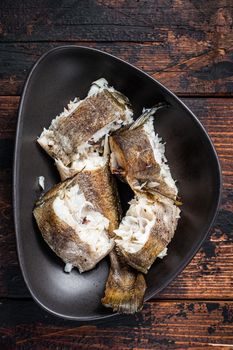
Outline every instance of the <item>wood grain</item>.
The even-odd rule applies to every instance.
[[[42,0],[39,7],[37,0],[28,0],[24,2],[17,0],[2,0],[0,5],[1,17],[1,37],[2,41],[81,41],[118,41],[139,42],[143,41],[156,42],[166,42],[170,31],[179,36],[184,33],[192,38],[200,38],[208,42],[209,35],[215,32],[221,34],[230,30],[229,26],[232,22],[233,9],[231,0],[222,0],[216,1],[208,0],[204,1],[184,0],[159,0],[155,2],[146,0],[135,1],[131,0],[122,0],[118,1],[110,0],[77,1],[67,0],[60,0],[56,2],[49,0]]]
[[[195,112],[210,134],[216,146],[222,164],[224,179],[224,185],[222,205],[210,238],[204,244],[202,248],[187,267],[157,298],[162,299],[195,299],[233,299],[233,281],[232,277],[233,265],[233,194],[233,173],[232,169],[233,151],[232,133],[231,129],[233,110],[233,99],[219,98],[185,98],[184,102]],[[12,174],[11,167],[13,147],[19,98],[10,96],[0,97],[0,209],[0,297],[28,297],[29,294],[23,282],[17,260],[16,252],[11,200],[11,182]]]
[[[90,0],[40,0],[1,0],[0,5],[0,350],[87,350],[103,349],[123,350],[163,349],[228,350],[233,349],[233,166],[232,118],[233,114],[233,0]],[[47,313],[33,302],[25,285],[18,264],[12,210],[12,163],[18,104],[23,85],[30,68],[42,54],[51,48],[66,44],[83,45],[106,51],[133,64],[160,81],[177,94],[184,97],[184,101],[196,114],[210,134],[219,155],[223,171],[223,196],[220,211],[210,235],[198,253],[182,273],[162,292],[153,300],[145,304],[143,311],[135,316],[119,316],[94,322],[68,322]]]
[[[1,17],[0,32],[1,41],[0,48],[1,61],[0,68],[0,95],[21,94],[22,86],[29,69],[40,55],[53,47],[71,42],[78,45],[85,45],[106,51],[130,62],[159,80],[175,92],[182,95],[232,95],[233,87],[233,40],[232,21],[233,9],[231,1],[221,0],[217,2],[211,0],[198,2],[191,0],[159,0],[155,2],[145,1],[106,1],[98,0],[89,2],[81,1],[59,1],[59,7],[52,1],[43,0],[38,8],[35,1],[29,1],[24,5],[18,0],[13,2],[4,0],[0,5],[0,13]]]
[[[112,349],[116,350],[137,349],[195,349],[233,349],[233,303],[219,302],[189,302],[185,301],[175,302],[156,302],[146,303],[143,311],[135,316],[118,316],[94,322],[80,322],[66,321],[52,316],[44,311],[32,301],[3,301],[0,305],[0,342],[3,350],[27,350],[38,349],[49,350],[53,349],[60,350],[79,350]]]
[[[209,39],[194,34],[193,36],[186,31],[182,31],[177,34],[172,31],[168,31],[166,39],[162,42],[108,42],[91,42],[75,41],[71,44],[83,45],[99,49],[114,55],[127,61],[151,75],[179,95],[198,95],[233,96],[233,34],[228,32],[224,33],[219,36],[215,30],[209,34]],[[14,95],[21,94],[23,84],[32,66],[41,55],[51,48],[67,44],[67,42],[56,42],[4,43],[0,43],[0,95]]]

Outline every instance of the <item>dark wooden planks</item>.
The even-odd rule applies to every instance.
[[[13,1],[3,0],[0,5],[0,36],[2,44],[0,46],[1,63],[0,68],[0,94],[20,94],[27,72],[38,56],[50,48],[63,44],[71,43],[91,46],[109,52],[134,64],[162,82],[178,94],[187,95],[232,95],[233,87],[233,39],[232,22],[233,8],[231,0],[205,1],[181,0],[177,1],[161,0],[155,2],[145,0],[135,1],[131,0],[125,1],[100,0],[84,1],[41,1],[39,7],[36,1]]]
[[[15,96],[14,97],[6,96],[1,96],[0,99],[0,139],[8,139],[6,138],[12,139],[12,137],[14,137],[16,129],[17,119],[17,115],[19,104],[19,97]]]
[[[52,316],[44,311],[32,301],[2,301],[0,308],[0,343],[5,350],[16,349],[22,350],[31,349],[65,349],[70,350],[93,349],[119,349],[123,350],[130,349],[194,349],[231,349],[233,342],[233,304],[229,302],[189,302],[185,301],[175,302],[154,302],[146,303],[143,311],[135,316],[118,316],[104,320],[92,322],[80,322],[66,321]]]
[[[216,38],[217,34],[214,30],[209,39],[189,36],[186,32],[176,34],[169,30],[168,36],[163,43],[159,42],[125,42],[103,43],[76,41],[72,44],[83,45],[96,48],[112,54],[129,62],[146,72],[163,83],[169,88],[179,95],[224,95],[232,96],[233,86],[233,34],[229,33],[221,34],[218,40]],[[67,44],[67,42],[53,43],[40,42],[22,43],[17,42],[15,43],[0,43],[0,95],[15,95],[21,93],[23,84],[30,69],[39,57],[48,50],[54,47]]]
[[[223,202],[210,238],[205,243],[200,251],[194,258],[188,266],[157,298],[164,299],[176,298],[180,299],[207,298],[214,299],[233,299],[233,282],[232,278],[233,264],[233,183],[233,169],[232,162],[233,158],[232,133],[231,129],[233,110],[233,99],[219,98],[185,98],[184,102],[195,112],[210,134],[215,144],[221,160],[224,178]],[[0,216],[0,297],[28,297],[29,294],[23,282],[17,260],[11,200],[11,189],[12,173],[10,169],[12,161],[14,139],[19,98],[10,96],[0,97]]]
[[[233,349],[233,320],[232,287],[233,255],[232,250],[233,228],[233,199],[232,136],[232,99],[185,99],[185,101],[201,119],[214,141],[222,163],[224,174],[223,204],[210,238],[185,270],[158,298],[169,300],[146,303],[143,313],[128,317],[121,316],[103,321],[77,323],[64,321],[47,314],[28,298],[28,293],[21,276],[16,254],[11,201],[11,169],[18,97],[0,97],[0,283],[0,297],[8,297],[0,301],[0,348],[5,350],[50,349],[163,349]],[[104,50],[128,61],[152,75],[180,95],[213,96],[233,96],[233,45],[232,22],[233,7],[231,0],[207,1],[185,0],[159,0],[155,2],[146,0],[79,0],[47,0],[37,1],[1,0],[0,8],[0,95],[17,95],[21,93],[23,84],[31,66],[39,56],[52,47],[69,43],[86,45]],[[212,299],[214,301],[190,301],[194,298]],[[23,300],[7,300],[12,297],[27,297]],[[227,299],[229,302],[219,301],[213,299]],[[171,302],[171,298],[181,299]],[[191,299],[183,302],[182,298]]]
[[[72,41],[76,40],[89,41],[157,41],[165,42],[172,31],[176,36],[185,33],[190,37],[199,38],[208,41],[210,32],[222,33],[229,32],[233,10],[231,0],[205,1],[181,0],[177,1],[165,0],[159,0],[155,2],[146,0],[135,1],[131,0],[122,1],[106,0],[77,1],[69,0],[59,0],[55,2],[51,0],[42,0],[39,7],[37,0],[28,0],[23,2],[19,0],[2,0],[0,5],[1,17],[1,41]]]

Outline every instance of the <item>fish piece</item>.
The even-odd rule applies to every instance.
[[[93,170],[84,170],[76,175],[79,185],[88,201],[95,204],[95,206],[102,215],[108,219],[109,223],[108,231],[108,235],[113,239],[113,230],[120,225],[119,224],[121,213],[121,209],[119,197],[117,191],[115,180],[111,174],[108,163],[109,158],[107,156],[104,165],[97,168]]]
[[[37,203],[33,212],[39,228],[44,239],[50,247],[66,264],[70,264],[78,268],[80,272],[87,271],[91,269],[113,249],[114,241],[108,237],[109,220],[98,210],[99,198],[93,193],[89,194],[85,187],[85,192],[84,194],[85,181],[82,177],[89,177],[84,173],[79,173],[73,178],[65,181],[55,186],[42,197]]]
[[[135,122],[137,127],[132,126],[128,129],[117,132],[109,138],[111,153],[110,165],[112,173],[119,175],[122,179],[128,183],[135,193],[147,195],[149,198],[153,198],[156,193],[160,193],[169,198],[176,200],[178,192],[176,184],[172,177],[165,154],[165,145],[160,137],[155,133],[153,124],[154,116],[149,115],[149,118],[141,118],[141,123]]]
[[[176,206],[172,200],[161,195],[157,194],[155,198],[151,201],[145,196],[141,195],[136,197],[130,202],[130,206],[125,216],[122,220],[118,229],[114,230],[116,236],[115,240],[118,253],[123,256],[128,264],[139,271],[146,273],[158,256],[162,253],[162,255],[166,254],[165,249],[170,242],[174,235],[180,215],[180,209]]]
[[[106,283],[105,290],[105,294],[101,301],[104,306],[112,308],[116,312],[127,314],[133,314],[141,310],[143,306],[143,301],[145,292],[147,288],[145,278],[143,274],[130,267],[125,259],[117,254],[116,249],[112,250],[109,255],[111,264],[108,278]]]
[[[108,86],[108,83],[103,77],[92,84],[87,97],[83,100],[76,99],[68,105],[67,109],[53,120],[49,128],[44,130],[37,141],[51,157],[55,159],[55,163],[62,178],[63,179],[73,176],[84,168],[93,170],[104,164],[102,157],[104,145],[104,136],[120,128],[122,125],[126,125],[132,122],[132,111],[128,99],[122,94],[113,88]]]
[[[43,237],[54,252],[66,263],[65,271],[70,272],[73,266],[76,266],[80,272],[86,271],[95,267],[96,263],[109,253],[111,262],[110,271],[106,284],[105,295],[103,302],[104,305],[110,307],[115,311],[126,313],[132,313],[140,310],[143,304],[143,299],[146,287],[144,276],[127,265],[125,261],[117,255],[114,247],[113,230],[119,226],[121,210],[115,180],[111,175],[107,159],[104,165],[93,170],[84,170],[78,173],[72,178],[65,181],[55,186],[42,197],[36,204],[34,211],[34,215]]]
[[[143,300],[146,288],[146,283],[143,274],[135,270],[129,266],[123,257],[118,256],[116,251],[114,248],[110,253],[110,269],[108,278],[106,282],[105,294],[101,301],[104,306],[112,308],[115,311],[122,313],[134,313],[140,310],[143,305]],[[83,189],[85,194],[89,195],[89,200],[92,201],[92,196],[94,196],[96,200],[98,209],[110,222],[108,233],[110,238],[112,238],[116,235],[113,232],[114,229],[118,228],[121,215],[121,209],[115,181],[110,172],[107,162],[104,167],[100,167],[92,171],[86,170],[82,172],[82,176],[79,182]]]

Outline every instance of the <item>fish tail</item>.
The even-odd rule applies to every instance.
[[[146,286],[144,275],[122,262],[115,252],[111,252],[110,256],[111,262],[110,272],[106,283],[105,292],[105,296],[101,300],[103,305],[111,308],[115,311],[120,313],[129,314],[133,314],[141,310],[143,306],[144,294],[145,294]]]

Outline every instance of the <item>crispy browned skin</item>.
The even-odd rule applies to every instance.
[[[105,256],[109,253],[113,246],[111,244],[109,251],[104,255],[99,255],[92,250],[91,252],[89,245],[80,240],[75,230],[59,218],[55,213],[53,207],[53,202],[60,192],[79,183],[79,179],[76,177],[70,179],[55,186],[42,197],[36,204],[36,206],[33,212],[39,228],[44,239],[53,251],[66,263],[70,263],[78,268],[80,272],[86,271],[91,269]],[[85,196],[88,201],[92,200],[93,207],[98,210],[94,196],[91,197]]]
[[[160,165],[155,161],[152,148],[149,141],[148,137],[143,129],[143,125],[133,130],[125,130],[121,132],[118,132],[109,138],[111,151],[116,157],[118,165],[118,169],[111,168],[112,172],[117,174],[127,182],[133,190],[134,192],[138,193],[143,192],[147,194],[151,197],[151,193],[145,185],[140,192],[136,187],[141,185],[147,181],[151,181],[159,183],[159,187],[156,187],[156,191],[172,199],[176,200],[176,195],[172,189],[166,184],[160,174]]]
[[[105,289],[105,295],[102,301],[103,305],[110,307],[115,311],[122,313],[134,313],[138,311],[142,308],[144,295],[146,288],[146,283],[143,274],[136,271],[128,265],[123,257],[118,256],[114,248],[110,253],[110,270]],[[99,168],[94,171],[84,171],[76,176],[79,178],[79,184],[85,196],[89,195],[89,199],[92,203],[92,197],[95,198],[98,209],[110,222],[109,235],[113,238],[113,230],[118,228],[120,220],[120,205],[116,185],[114,179],[110,173],[107,163],[105,167]]]
[[[112,235],[112,231],[117,227],[118,227],[120,215],[120,203],[119,198],[117,192],[116,184],[109,170],[108,161],[105,165],[94,170],[84,170],[76,175],[78,180],[79,186],[81,190],[91,203],[94,202],[98,211],[102,214],[109,219],[110,223],[109,228],[109,234]]]
[[[110,259],[111,263],[109,275],[106,283],[105,292],[105,296],[101,299],[102,304],[107,307],[111,307],[113,310],[121,313],[130,314],[137,312],[141,310],[143,306],[143,301],[146,288],[146,284],[145,279],[143,274],[137,271],[128,265],[124,258],[118,255],[115,249],[110,253]]]
[[[128,264],[137,270],[142,272],[146,274],[151,266],[154,262],[160,252],[162,252],[165,247],[167,246],[171,239],[167,240],[163,237],[158,235],[161,234],[164,236],[164,232],[158,233],[159,228],[158,228],[157,224],[153,228],[150,235],[149,239],[140,251],[136,253],[130,253],[126,251],[122,248],[120,249],[116,248],[120,255],[122,255],[125,259]]]
[[[135,253],[131,253],[127,251],[121,246],[116,247],[118,254],[124,257],[127,263],[134,268],[146,274],[151,266],[154,262],[159,254],[164,250],[171,241],[174,235],[177,226],[179,214],[179,209],[174,205],[173,201],[157,194],[156,197],[157,204],[161,208],[158,207],[156,215],[156,221],[151,230],[147,241],[140,250]],[[167,216],[165,220],[165,215]]]
[[[119,93],[112,93],[105,89],[101,92],[95,95],[89,97],[82,101],[75,111],[71,115],[60,120],[58,126],[52,128],[54,135],[55,141],[54,145],[44,145],[40,143],[40,137],[38,141],[41,145],[51,157],[60,159],[66,167],[70,163],[72,154],[76,151],[77,147],[91,139],[92,136],[99,130],[120,117],[125,121],[125,104],[127,101],[126,97]],[[117,113],[118,117],[115,117]]]

